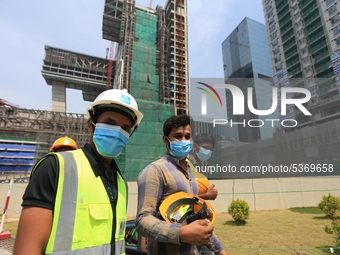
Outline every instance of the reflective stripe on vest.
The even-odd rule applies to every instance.
[[[56,254],[60,255],[67,254],[83,254],[87,255],[102,254],[106,255],[111,254],[111,240],[113,221],[112,209],[106,189],[100,177],[96,177],[87,158],[81,149],[57,154],[59,166],[59,175],[57,191],[55,202],[52,229],[46,250],[46,254]],[[116,207],[115,251],[115,255],[125,254],[125,244],[124,240],[126,216],[126,202],[127,188],[124,180],[117,172],[118,196],[118,201]]]

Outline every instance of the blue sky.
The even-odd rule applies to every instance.
[[[106,48],[110,45],[109,41],[102,39],[102,20],[104,4],[104,0],[76,1],[57,0],[51,1],[23,0],[0,2],[0,31],[2,39],[0,45],[0,98],[24,108],[32,109],[51,110],[51,87],[47,85],[41,74],[42,65],[44,56],[44,44],[68,50],[105,58]],[[222,54],[221,45],[224,40],[246,16],[264,24],[264,17],[261,0],[188,0],[189,36],[189,78],[223,78]],[[67,90],[67,112],[84,113],[89,102],[83,102],[81,91],[73,90]],[[166,0],[153,0],[152,5],[155,9],[156,5],[165,6]],[[150,0],[135,0],[138,5],[145,6],[149,5]]]

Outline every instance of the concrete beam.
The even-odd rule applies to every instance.
[[[57,81],[53,80],[55,81],[52,81],[52,111],[61,112],[66,112],[66,86],[64,82]]]

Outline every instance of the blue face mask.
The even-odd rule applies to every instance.
[[[121,152],[127,144],[129,139],[129,133],[123,130],[120,126],[112,125],[101,123],[96,123],[95,126],[95,130],[93,136],[93,141],[97,150],[99,154],[105,158],[110,158],[118,157]]]
[[[202,147],[201,146],[199,152],[196,153],[197,157],[202,161],[206,161],[211,157],[212,153],[212,151],[204,148]]]
[[[189,154],[192,149],[193,144],[192,141],[185,140],[175,141],[171,141],[167,138],[170,144],[170,154],[177,158],[181,160],[181,159],[185,158]]]

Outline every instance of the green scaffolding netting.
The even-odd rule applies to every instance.
[[[158,102],[153,102],[142,100],[137,100],[139,110],[145,115],[138,129],[131,137],[128,144],[116,161],[122,171],[126,177],[128,181],[136,181],[139,173],[144,167],[161,157],[165,154],[166,150],[165,146],[162,140],[164,120],[173,115],[174,110],[172,106],[163,104]]]
[[[136,10],[136,22],[135,39],[133,47],[131,77],[131,85],[130,92],[137,100],[139,110],[145,115],[138,129],[130,139],[128,145],[116,160],[121,170],[129,181],[136,181],[139,173],[145,166],[156,160],[165,154],[166,150],[165,146],[162,140],[163,130],[163,124],[166,119],[174,114],[174,107],[159,102],[159,75],[156,74],[156,56],[157,50],[156,46],[157,32],[157,15],[140,10]]]

